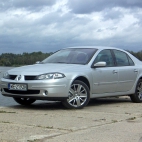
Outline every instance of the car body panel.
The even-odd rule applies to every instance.
[[[138,73],[138,69],[134,68],[134,66],[128,66],[127,68],[125,67],[119,67],[118,72],[119,72],[118,76],[118,80],[119,84],[118,82],[118,88],[117,86],[116,92],[123,92],[128,91],[132,88],[134,83],[135,83]]]
[[[114,68],[108,67],[108,68],[106,67],[104,68],[96,68],[92,70],[93,78],[93,92],[91,93],[95,94],[110,93],[116,92],[116,90],[118,82],[118,74],[116,73],[114,73]]]

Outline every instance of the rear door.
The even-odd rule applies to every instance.
[[[125,92],[131,90],[131,89],[133,86],[138,74],[138,71],[134,64],[134,63],[130,57],[124,52],[117,50],[113,50],[113,52],[115,56],[116,64],[118,72],[118,85],[116,89],[116,92]]]

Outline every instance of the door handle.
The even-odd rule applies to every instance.
[[[134,69],[134,72],[138,72],[138,70],[136,69]]]
[[[113,70],[113,74],[119,73],[115,70]]]

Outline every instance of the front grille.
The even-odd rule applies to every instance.
[[[35,80],[36,78],[36,76],[25,76],[25,80]]]
[[[31,90],[23,91],[13,90],[9,90],[5,88],[4,87],[4,91],[8,93],[15,94],[32,94],[30,95],[35,94],[39,94],[40,92],[40,90]]]
[[[9,75],[9,79],[14,80],[16,80],[14,79],[18,76],[16,75]]]

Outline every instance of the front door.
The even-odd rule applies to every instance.
[[[93,94],[100,94],[107,93],[111,93],[115,92],[118,84],[118,71],[115,66],[114,63],[113,57],[111,51],[112,50],[104,50],[100,52],[97,56],[94,63],[101,62],[101,61],[106,62],[106,66],[104,67],[94,68],[92,69],[93,79]]]

